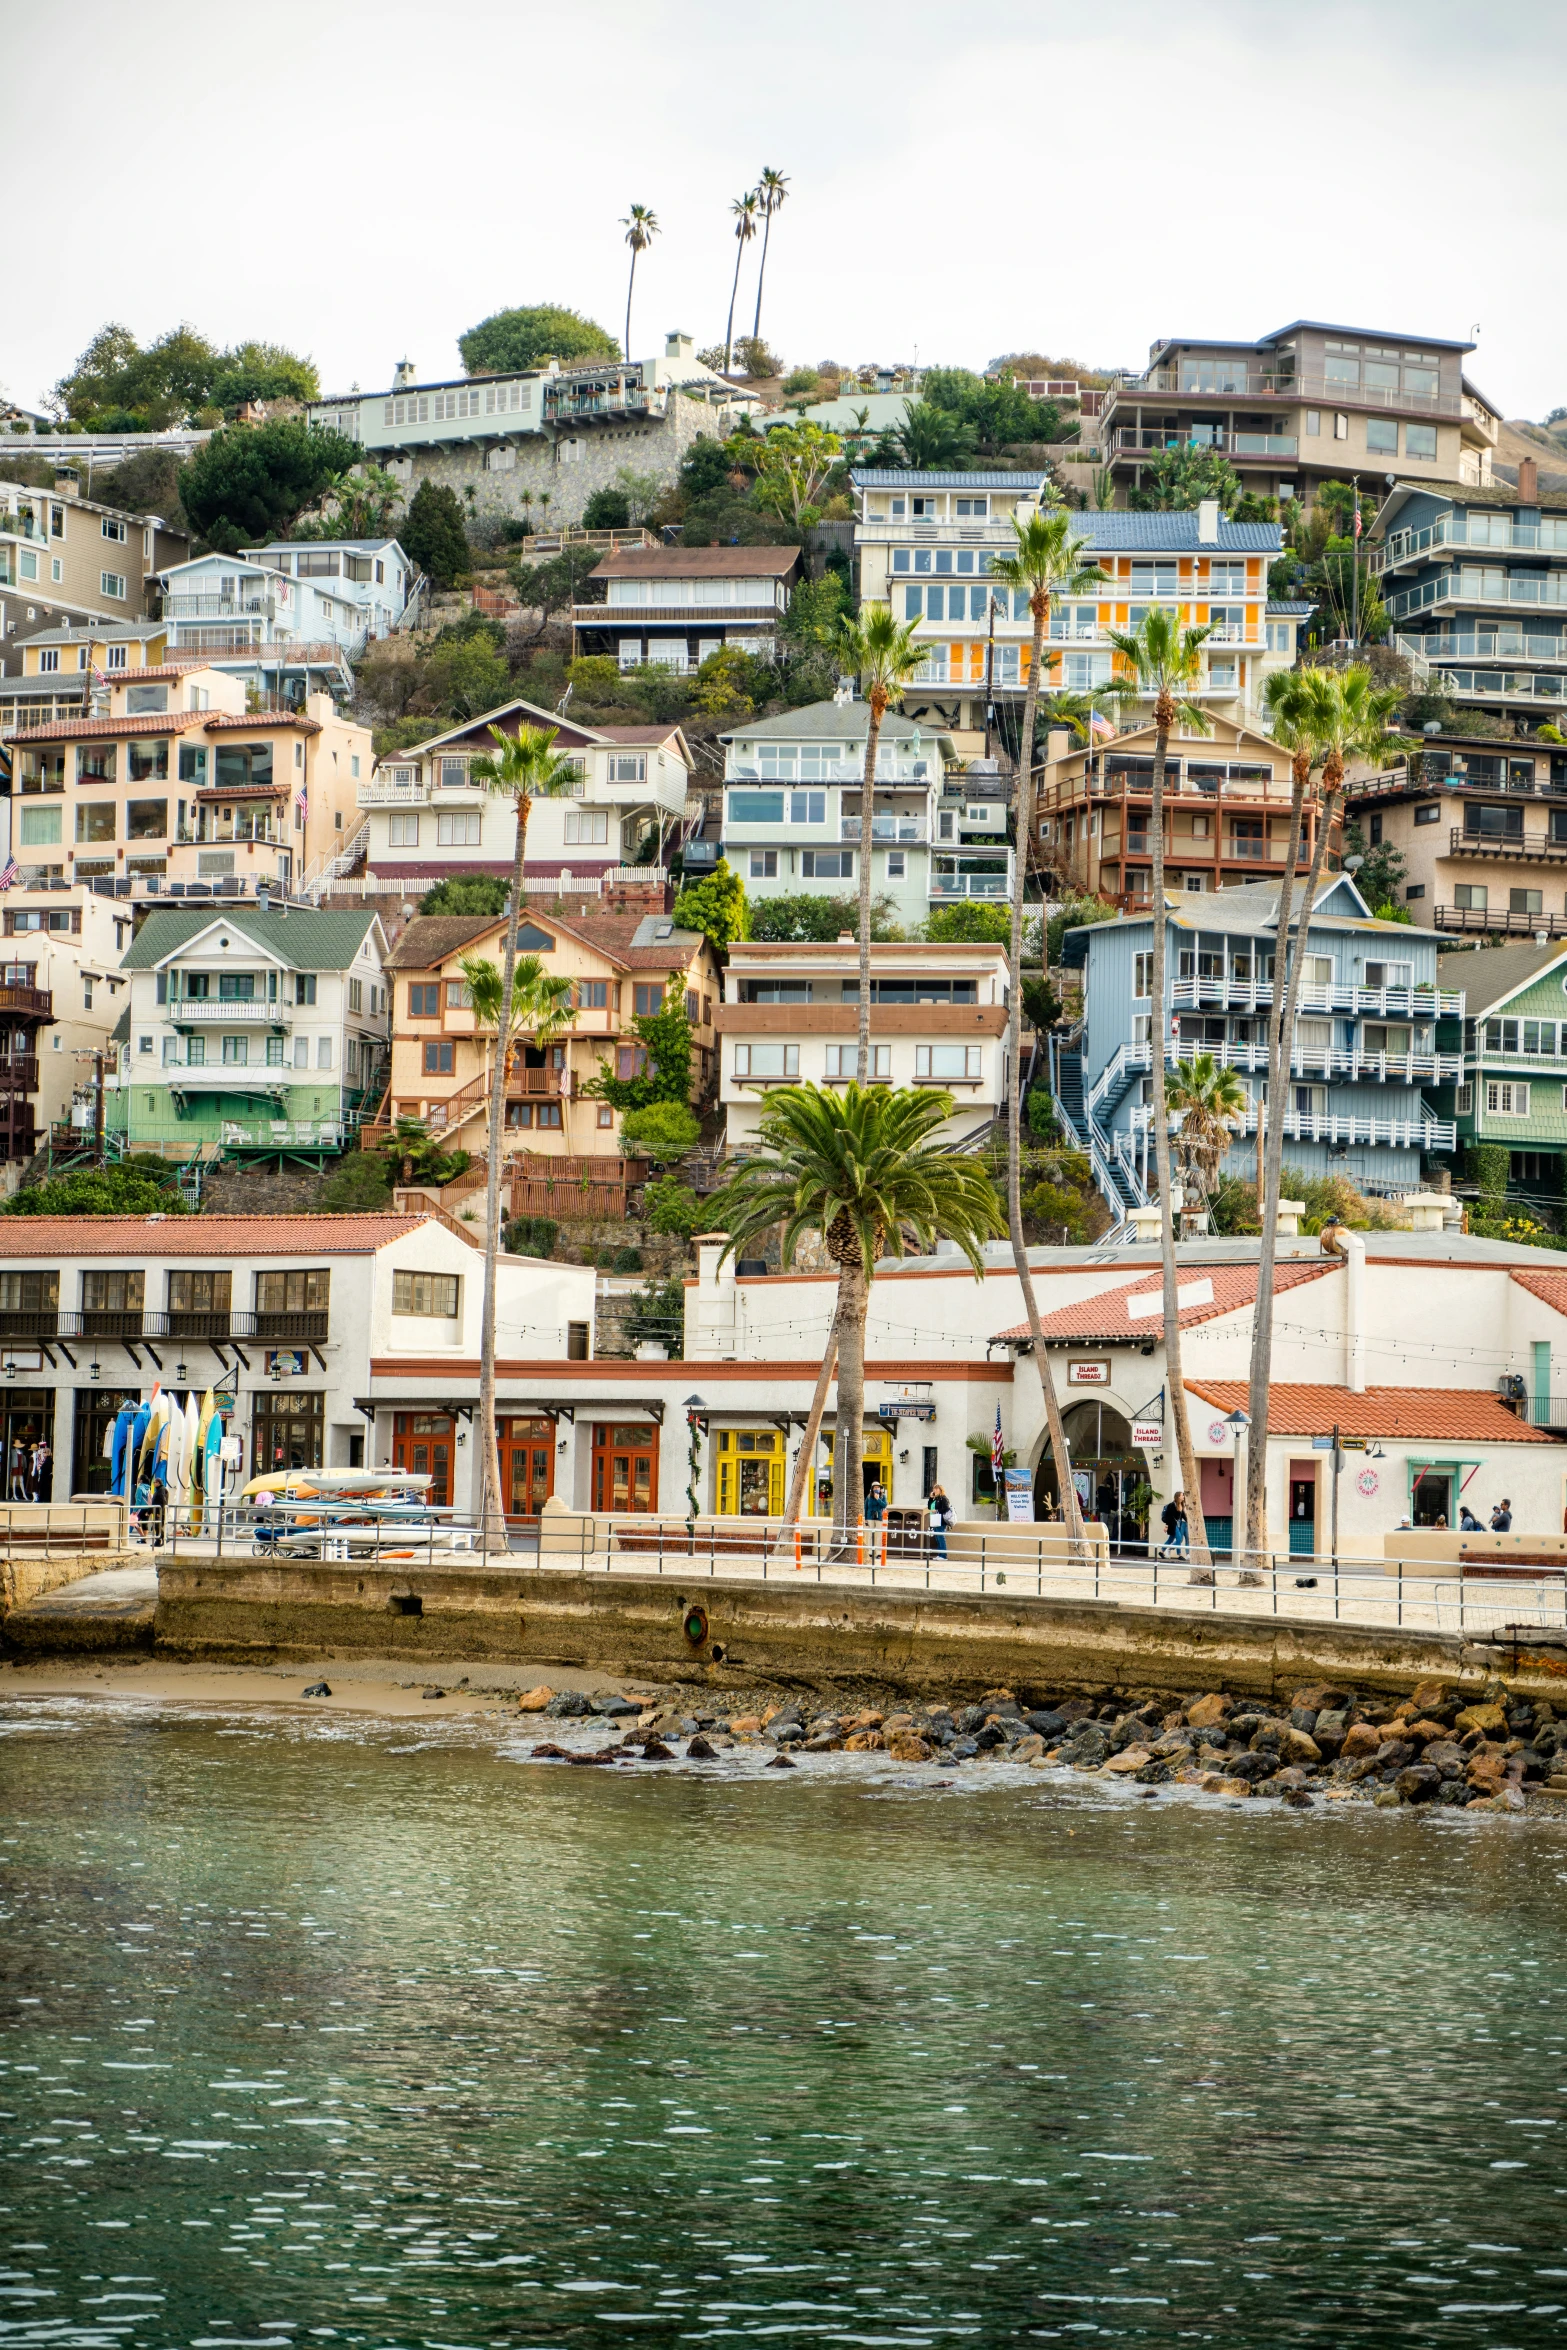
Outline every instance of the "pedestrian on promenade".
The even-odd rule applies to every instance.
[[[1461,1503],[1459,1525],[1462,1532],[1477,1532],[1483,1530],[1480,1520],[1475,1516],[1467,1503]]]
[[[34,1449],[31,1466],[31,1483],[33,1499],[38,1502],[48,1503],[52,1497],[53,1457],[47,1437],[41,1437]]]
[[[1511,1530],[1512,1518],[1510,1499],[1505,1498],[1492,1513],[1490,1521],[1490,1530],[1500,1532],[1507,1532]]]
[[[884,1487],[879,1481],[874,1481],[868,1491],[865,1504],[865,1516],[868,1523],[879,1523],[884,1520],[887,1507],[887,1498]]]
[[[955,1516],[952,1504],[943,1487],[938,1483],[932,1486],[928,1499],[928,1507],[931,1525],[931,1545],[934,1555],[945,1558],[947,1554],[947,1535]]]
[[[1161,1521],[1165,1530],[1165,1538],[1156,1555],[1168,1558],[1174,1553],[1178,1539],[1184,1539],[1185,1518],[1184,1493],[1178,1489],[1167,1502],[1161,1512]]]

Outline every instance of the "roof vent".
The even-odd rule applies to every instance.
[[[842,930],[838,935],[838,943],[852,945],[856,943],[854,933]]]
[[[1199,545],[1217,545],[1219,537],[1219,524],[1220,508],[1218,499],[1200,499],[1197,509],[1197,537]]]
[[[660,940],[669,938],[673,934],[674,925],[672,920],[662,920],[655,925],[655,938]]]

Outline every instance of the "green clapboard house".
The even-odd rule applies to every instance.
[[[122,960],[130,976],[129,1033],[122,1051],[119,1082],[129,1147],[188,1159],[204,1147],[318,1159],[342,1148],[364,1108],[383,1089],[389,1054],[389,1013],[382,926],[374,911],[320,911],[261,902],[160,910],[147,916]]]
[[[1462,1041],[1463,1080],[1440,1089],[1441,1111],[1455,1120],[1460,1161],[1467,1162],[1476,1146],[1499,1146],[1509,1152],[1509,1191],[1527,1199],[1552,1201],[1561,1196],[1567,1157],[1567,942],[1540,944],[1530,941],[1443,955],[1440,966],[1442,987],[1464,989],[1466,1018],[1439,1022],[1438,1050],[1455,1050]]]

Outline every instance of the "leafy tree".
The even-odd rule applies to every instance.
[[[933,1090],[865,1088],[853,1081],[843,1090],[796,1085],[777,1089],[765,1101],[755,1154],[745,1158],[719,1197],[720,1219],[728,1231],[725,1254],[739,1255],[749,1243],[782,1224],[781,1262],[787,1267],[803,1232],[819,1233],[838,1272],[837,1303],[818,1393],[825,1400],[826,1376],[835,1349],[838,1363],[837,1455],[834,1472],[835,1524],[844,1537],[863,1519],[861,1456],[865,1398],[865,1334],[871,1286],[879,1259],[902,1256],[911,1240],[927,1251],[939,1236],[956,1241],[979,1279],[984,1279],[984,1244],[1002,1228],[1001,1208],[985,1170],[974,1159],[952,1152],[939,1137],[955,1106],[949,1093]],[[807,1426],[802,1453],[807,1462],[815,1455],[816,1429]]]
[[[556,1220],[537,1215],[526,1215],[514,1219],[507,1224],[503,1242],[508,1253],[548,1258],[553,1255],[560,1228]]]
[[[671,1174],[652,1179],[645,1187],[643,1196],[645,1220],[654,1233],[688,1242],[700,1224],[703,1212],[697,1193]]]
[[[837,569],[828,569],[819,580],[804,580],[797,585],[778,629],[785,646],[803,651],[829,651],[835,647],[841,632],[840,624],[851,608],[852,597],[847,583]]]
[[[765,437],[757,462],[756,503],[765,511],[777,514],[803,530],[812,527],[820,518],[820,500],[827,481],[842,461],[844,444],[838,434],[803,420],[797,424],[775,426]]]
[[[472,719],[498,707],[510,696],[510,675],[505,661],[486,635],[474,634],[453,635],[448,641],[434,645],[424,665],[424,691],[442,717],[453,724]]]
[[[1047,1088],[1035,1085],[1027,1094],[1026,1113],[1031,1136],[1037,1143],[1050,1144],[1060,1141],[1060,1132],[1052,1100]]]
[[[1045,973],[1025,971],[1021,976],[1020,991],[1023,1013],[1037,1033],[1052,1028],[1061,1020],[1064,1007],[1060,996]]]
[[[128,419],[128,429],[165,429],[203,412],[232,416],[245,399],[316,399],[320,384],[313,364],[279,346],[253,340],[223,352],[186,324],[177,326],[143,349],[128,328],[112,323],[102,328],[55,389],[55,402],[71,420],[103,427],[107,418],[118,415]]]
[[[744,375],[751,380],[768,380],[781,377],[782,367],[779,358],[759,335],[754,335],[737,338],[734,355],[739,361]],[[814,371],[809,371],[814,382]]]
[[[858,918],[858,904],[855,898],[801,893],[765,897],[750,903],[750,939],[783,943],[834,942],[845,933],[853,936]],[[881,941],[902,936],[891,899],[884,896],[873,900],[871,928],[872,940]]]
[[[420,1185],[443,1186],[465,1170],[471,1162],[467,1149],[448,1151],[439,1136],[431,1134],[416,1116],[400,1115],[381,1147],[388,1161],[389,1179]]]
[[[207,391],[207,402],[232,418],[242,404],[252,401],[292,400],[303,404],[320,398],[319,375],[313,363],[276,344],[250,340],[223,354]]]
[[[925,398],[911,401],[902,422],[877,451],[878,460],[890,465],[915,470],[961,470],[973,468],[978,446],[978,435],[974,424]]]
[[[609,530],[629,527],[631,519],[630,500],[623,490],[602,488],[593,492],[586,502],[582,516],[583,527],[590,530]]]
[[[755,472],[755,458],[761,442],[752,442],[737,451],[732,441],[720,442],[705,434],[697,436],[686,452],[680,467],[679,487],[686,498],[702,498],[720,489],[732,486],[731,476],[740,470],[748,476]]]
[[[370,1210],[387,1207],[391,1198],[390,1174],[386,1158],[382,1153],[362,1148],[345,1155],[337,1167],[323,1182],[317,1194],[316,1207],[323,1212],[342,1212]]]
[[[539,636],[555,614],[569,609],[575,602],[603,600],[604,582],[590,582],[588,576],[601,559],[599,549],[579,543],[566,546],[559,555],[531,563],[520,560],[509,566],[508,576],[520,604],[540,612]]]
[[[290,535],[294,540],[317,539],[368,538],[393,534],[392,519],[402,497],[401,486],[392,474],[375,465],[361,465],[331,488],[320,510],[295,522]]]
[[[936,368],[925,371],[921,387],[923,400],[972,429],[979,453],[989,456],[1013,446],[1056,441],[1062,437],[1062,414],[1054,401],[1033,399],[1010,376],[993,382],[967,370]]]
[[[130,513],[159,515],[175,530],[187,530],[188,522],[179,493],[180,458],[167,447],[142,450],[106,472],[93,472],[94,496],[106,504]],[[52,487],[52,471],[38,486]],[[14,474],[14,464],[8,460],[8,470]]]
[[[436,587],[447,590],[472,567],[461,503],[451,488],[427,479],[417,489],[399,529],[398,538],[412,561],[431,578]]]
[[[926,934],[933,942],[984,943],[1008,944],[1010,936],[1011,916],[1007,905],[966,901],[933,909],[926,924]]]
[[[624,1326],[627,1339],[634,1348],[647,1344],[663,1344],[672,1360],[683,1359],[685,1297],[684,1282],[678,1274],[672,1274],[661,1281],[652,1281],[628,1300]]]
[[[292,417],[275,419],[258,427],[233,427],[219,431],[182,467],[179,478],[180,497],[194,530],[214,546],[229,553],[273,537],[289,528],[297,516],[358,465],[361,455],[357,441]]]
[[[651,1158],[659,1166],[674,1165],[695,1149],[700,1137],[700,1121],[684,1103],[663,1099],[627,1112],[622,1119],[621,1144],[627,1155]]]
[[[1407,917],[1407,910],[1399,905],[1400,892],[1407,868],[1403,855],[1393,843],[1384,840],[1368,850],[1361,825],[1351,822],[1344,827],[1343,844],[1346,857],[1359,856],[1364,860],[1352,879],[1379,919]]]
[[[750,910],[742,878],[730,868],[727,859],[721,858],[710,875],[685,882],[673,905],[673,918],[678,927],[707,934],[721,951],[750,936]]]
[[[1242,495],[1239,477],[1228,461],[1216,450],[1183,445],[1157,451],[1144,461],[1144,477],[1141,485],[1129,493],[1128,504],[1136,510],[1192,510],[1204,499],[1216,498],[1225,514],[1231,513]]]
[[[666,981],[663,1005],[655,1014],[634,1016],[633,1025],[646,1056],[645,1073],[625,1080],[612,1074],[607,1060],[600,1060],[598,1075],[581,1085],[583,1098],[603,1099],[624,1113],[638,1111],[658,1102],[688,1107],[692,1082],[691,1026],[685,1010],[683,983],[677,973],[671,973]]]
[[[1060,966],[1065,934],[1069,929],[1091,926],[1120,919],[1119,908],[1111,901],[1094,896],[1065,900],[1050,917],[1046,928],[1045,961],[1048,968]]]
[[[701,662],[691,693],[691,707],[704,716],[722,721],[737,722],[753,713],[758,698],[766,695],[772,680],[765,665],[736,645],[723,645]]]
[[[491,374],[535,367],[550,355],[564,362],[620,358],[619,342],[605,329],[571,308],[545,304],[499,310],[458,337],[458,348],[469,375]]]
[[[0,1213],[11,1215],[183,1214],[188,1212],[184,1200],[172,1184],[173,1170],[166,1162],[140,1155],[114,1164],[70,1173],[46,1182],[23,1187],[0,1205]]]

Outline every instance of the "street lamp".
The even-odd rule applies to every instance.
[[[685,1401],[685,1414],[688,1431],[688,1483],[686,1493],[688,1506],[687,1521],[688,1531],[694,1531],[695,1520],[699,1512],[698,1481],[701,1433],[707,1410],[704,1399],[694,1391]]]
[[[1226,1418],[1226,1424],[1231,1428],[1235,1450],[1235,1466],[1233,1478],[1231,1555],[1233,1560],[1240,1556],[1243,1573],[1245,1569],[1244,1557],[1237,1539],[1236,1520],[1242,1515],[1244,1491],[1240,1470],[1242,1456],[1240,1443],[1250,1427],[1249,1414],[1238,1405]]]

